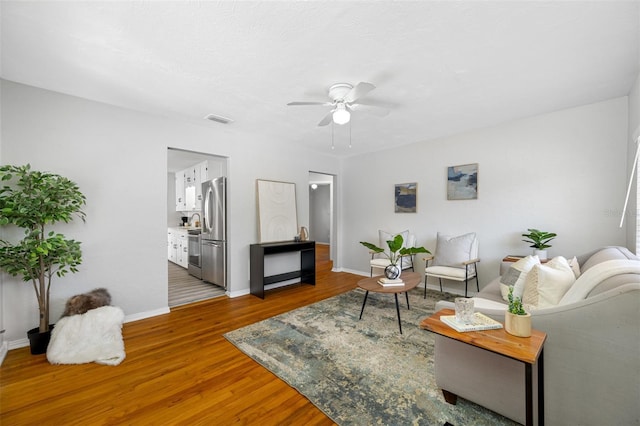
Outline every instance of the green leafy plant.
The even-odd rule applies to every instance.
[[[402,247],[404,240],[402,235],[398,234],[391,240],[386,241],[389,248],[389,253],[386,253],[384,249],[377,246],[371,243],[361,241],[360,244],[361,244],[370,250],[375,253],[381,253],[389,259],[391,264],[396,265],[403,256],[413,255],[419,253],[424,253],[431,254],[428,250],[423,247]]]
[[[525,315],[527,314],[523,306],[521,298],[513,296],[513,286],[510,286],[508,296],[508,311],[515,315]]]
[[[82,257],[80,243],[53,231],[47,231],[47,226],[60,222],[69,223],[75,215],[85,221],[85,214],[81,209],[86,203],[85,196],[81,193],[77,184],[62,176],[46,172],[34,171],[29,164],[22,166],[14,166],[8,165],[0,167],[0,179],[4,184],[0,190],[0,226],[14,225],[24,229],[24,237],[15,244],[4,239],[0,240],[0,268],[13,276],[21,276],[25,282],[31,282],[36,294],[39,310],[39,332],[49,331],[49,309],[51,281],[54,275],[61,277],[69,272],[76,273]]]
[[[532,244],[530,247],[541,250],[551,247],[548,243],[558,235],[555,233],[547,232],[534,229],[527,229],[528,233],[521,235],[527,239],[521,240],[523,241]]]

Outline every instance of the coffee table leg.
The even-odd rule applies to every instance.
[[[400,332],[401,335],[402,333],[401,322],[399,306],[397,293],[394,293],[396,306],[397,313],[399,326]]]
[[[365,295],[361,311],[359,319],[361,319],[367,299],[369,291],[367,290],[365,294]]]
[[[406,299],[407,303],[407,307],[409,311],[410,310],[409,303],[408,292],[405,292]]]

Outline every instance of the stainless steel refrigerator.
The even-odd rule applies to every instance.
[[[202,279],[207,282],[220,286],[227,289],[226,258],[226,179],[224,176],[202,183],[203,205],[202,231],[201,236]]]

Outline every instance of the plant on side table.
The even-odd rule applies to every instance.
[[[546,249],[552,247],[548,243],[558,235],[555,233],[537,230],[537,229],[530,228],[526,230],[529,232],[521,235],[526,238],[528,238],[521,241],[531,244],[530,248],[534,248],[534,255],[538,255],[541,260],[547,259],[547,254]]]
[[[385,276],[389,279],[397,279],[401,276],[402,268],[398,264],[403,256],[412,256],[418,253],[424,253],[431,254],[428,250],[423,247],[403,247],[404,240],[402,235],[398,234],[391,240],[386,241],[389,249],[388,253],[383,249],[371,243],[361,241],[360,243],[374,253],[378,254],[381,253],[389,259],[390,263],[385,269]]]
[[[515,336],[522,337],[531,337],[531,315],[524,310],[521,298],[513,295],[513,286],[509,287],[508,300],[508,309],[505,313],[505,331]]]
[[[54,275],[61,277],[70,272],[77,272],[77,267],[81,262],[80,242],[66,238],[62,234],[46,230],[47,226],[60,222],[69,223],[75,215],[85,221],[85,214],[81,209],[86,203],[86,199],[75,182],[59,175],[33,170],[28,164],[24,166],[15,166],[7,165],[0,167],[0,180],[5,183],[0,190],[0,226],[13,225],[24,229],[24,237],[15,243],[5,240],[0,240],[0,268],[13,276],[21,276],[25,282],[31,282],[35,291],[39,310],[39,326],[28,332],[32,354],[45,353],[49,342],[51,328],[49,323],[50,293],[51,281]]]

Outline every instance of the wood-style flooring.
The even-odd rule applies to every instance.
[[[123,333],[127,358],[118,366],[104,366],[93,363],[77,365],[50,365],[44,355],[30,355],[28,347],[10,351],[0,369],[0,425],[223,425],[238,424],[281,425],[328,425],[333,423],[302,395],[238,350],[222,336],[226,332],[353,289],[361,276],[345,273],[318,271],[316,285],[299,284],[268,291],[265,300],[249,295],[231,299],[223,297],[174,308],[168,314],[124,324]]]
[[[220,286],[205,282],[189,274],[188,270],[168,260],[168,303],[169,307],[173,307],[226,295],[225,290]]]

